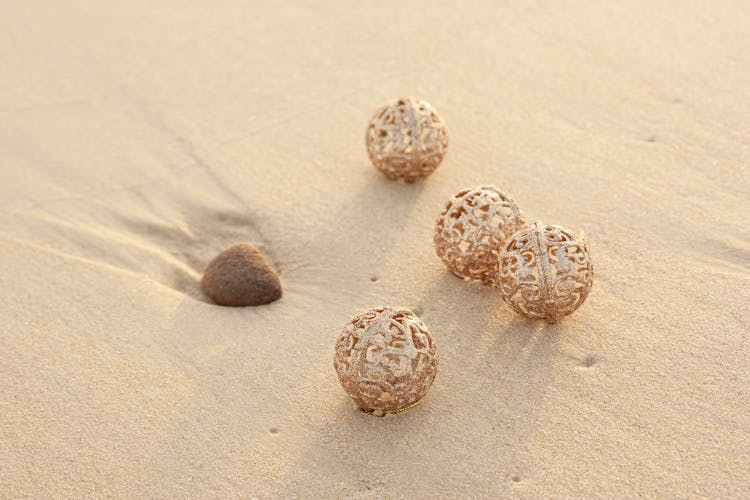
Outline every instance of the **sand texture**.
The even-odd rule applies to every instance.
[[[507,1],[437,2],[53,1],[4,1],[0,18],[0,497],[415,497],[714,497],[750,498],[750,27],[747,1]],[[584,230],[595,268],[594,289],[579,311],[553,325],[521,319],[489,288],[463,282],[448,272],[432,248],[433,223],[450,196],[464,188],[489,184],[511,193],[528,219]],[[422,405],[382,419],[354,410],[332,367],[334,345],[346,321],[381,304],[412,308],[430,328],[441,359],[436,379]],[[370,165],[365,148],[365,127],[377,107],[406,94],[428,100],[443,116],[451,140],[443,163],[426,181],[408,185],[390,182]],[[199,277],[211,258],[236,241],[256,245],[280,273],[284,297],[264,307],[233,308],[214,306],[201,294]]]

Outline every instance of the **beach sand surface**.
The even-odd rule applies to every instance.
[[[750,491],[750,30],[745,1],[319,2],[37,1],[5,2],[0,30],[0,496],[267,497],[749,497]],[[512,194],[528,218],[584,231],[595,266],[595,284],[585,305],[555,325],[522,319],[504,305],[496,290],[463,282],[449,273],[433,252],[432,226],[447,198],[464,187],[493,184]],[[356,315],[381,304],[414,308],[431,330],[441,357],[437,377],[424,403],[404,413],[378,418],[355,410],[332,369],[333,347],[343,325]],[[389,182],[370,165],[364,146],[365,126],[378,105],[405,94],[428,100],[443,114],[450,136],[449,154],[426,182],[408,185]],[[202,270],[218,252],[237,241],[260,247],[280,272],[285,296],[274,304],[255,308],[224,308],[207,303],[198,286]]]

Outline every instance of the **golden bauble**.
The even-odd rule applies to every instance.
[[[557,225],[545,225],[537,221],[533,227],[521,230],[510,237],[501,250],[499,262],[498,285],[504,300],[517,312],[525,317],[543,319],[551,323],[575,311],[585,300],[591,288],[593,279],[593,267],[588,250],[582,239],[576,237],[571,231]]]
[[[346,324],[336,344],[333,364],[343,388],[362,410],[378,414],[389,413],[405,410],[418,403],[427,393],[436,375],[438,356],[433,340],[425,324],[410,310],[387,307],[378,307],[358,316]]]
[[[492,186],[480,186],[457,193],[448,201],[436,222],[433,241],[436,253],[443,261],[448,269],[456,275],[462,278],[479,281],[486,284],[494,284],[497,277],[499,252],[506,239],[518,230],[527,226],[526,221],[512,198],[507,194]]]
[[[375,167],[390,179],[411,183],[432,173],[441,162],[448,146],[448,138],[444,122],[435,109],[427,102],[410,97],[406,97],[397,100],[379,109],[370,121],[366,133],[366,142],[368,154]]]

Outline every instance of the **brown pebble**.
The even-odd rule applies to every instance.
[[[201,283],[204,293],[218,305],[231,306],[250,306],[267,304],[278,300],[282,295],[281,284],[276,272],[260,251],[253,245],[246,243],[240,243],[231,246],[222,252],[211,261],[205,270]]]

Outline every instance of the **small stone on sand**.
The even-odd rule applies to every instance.
[[[205,271],[201,283],[204,293],[218,305],[229,306],[251,306],[267,304],[277,300],[282,296],[281,284],[276,272],[261,252],[253,245],[246,243],[240,243],[231,246],[222,252],[211,261]]]

